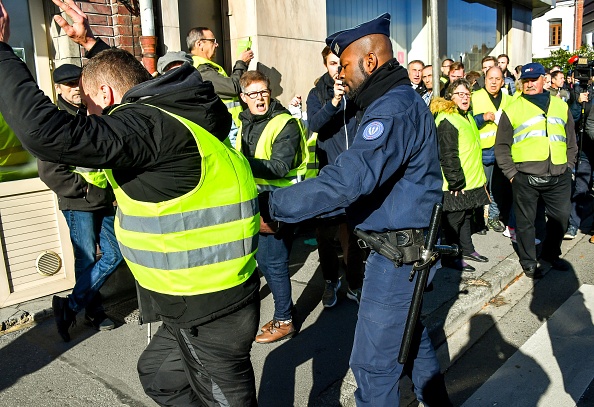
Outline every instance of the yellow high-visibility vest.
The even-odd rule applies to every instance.
[[[255,149],[254,158],[266,160],[270,159],[272,155],[272,147],[275,140],[278,135],[291,119],[296,121],[300,130],[300,143],[301,155],[294,160],[294,166],[283,178],[275,179],[270,179],[254,178],[258,187],[258,191],[261,192],[278,188],[289,186],[305,179],[309,154],[306,143],[305,131],[299,120],[295,119],[289,113],[282,113],[269,120],[260,136]],[[243,127],[240,127],[240,134],[237,139],[236,146],[237,151],[241,151]]]
[[[502,97],[499,109],[496,109],[486,89],[482,88],[479,90],[472,93],[472,107],[473,115],[483,114],[487,112],[491,112],[496,113],[504,109],[511,100],[511,97],[505,93],[500,91]],[[487,122],[479,131],[480,135],[481,147],[484,149],[493,147],[495,143],[495,138],[497,130],[497,125],[493,122]]]
[[[317,142],[318,134],[317,132],[313,132],[306,141],[306,145],[308,152],[307,169],[306,167],[305,179],[314,178],[318,176],[319,170],[319,161],[317,151]]]
[[[458,155],[464,175],[466,184],[465,189],[469,190],[478,188],[482,186],[486,183],[486,178],[483,167],[482,160],[482,149],[480,143],[478,129],[473,117],[470,114],[467,116],[468,120],[461,115],[456,113],[439,113],[435,120],[437,127],[444,120],[449,121],[458,131]],[[449,191],[449,185],[444,175],[443,191]]]
[[[196,187],[182,196],[158,203],[138,201],[128,196],[116,182],[111,170],[104,170],[113,189],[118,203],[118,210],[114,225],[121,251],[131,271],[140,285],[149,290],[170,295],[195,295],[220,291],[239,285],[250,277],[256,268],[255,254],[257,247],[260,218],[257,203],[257,189],[247,160],[235,150],[229,148],[200,126],[188,120],[165,111],[185,125],[195,138],[201,158],[201,179]]]
[[[239,128],[240,124],[239,114],[243,111],[240,101],[239,96],[236,97],[221,99],[225,104],[235,123]],[[201,65],[207,64],[212,66],[217,69],[218,73],[225,77],[229,77],[222,67],[214,62],[207,59],[199,56],[194,55],[192,56],[194,64],[193,64],[196,69]]]
[[[35,158],[26,150],[22,146],[19,140],[13,131],[8,125],[0,113],[0,182],[17,180],[29,178],[37,176],[37,167]]]
[[[568,118],[568,105],[560,99],[552,96],[546,113],[523,97],[519,97],[509,105],[504,110],[508,117],[514,130],[511,152],[513,162],[543,161],[549,158],[554,165],[567,164],[567,142],[565,128]]]
[[[91,184],[103,189],[107,188],[108,181],[104,171],[100,169],[94,169],[82,167],[73,167],[71,171],[79,174],[85,179],[88,184]]]

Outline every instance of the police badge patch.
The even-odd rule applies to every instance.
[[[369,123],[363,131],[363,138],[368,141],[377,139],[378,138],[382,135],[384,131],[384,127],[382,123],[378,121],[374,121],[374,122]]]

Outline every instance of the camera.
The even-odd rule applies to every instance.
[[[584,57],[579,57],[575,60],[573,69],[574,71],[574,79],[578,81],[583,86],[587,86],[589,81],[593,75],[594,61],[590,61]]]

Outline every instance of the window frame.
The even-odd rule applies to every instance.
[[[554,20],[549,22],[549,46],[553,47],[560,46],[562,42],[562,20]]]

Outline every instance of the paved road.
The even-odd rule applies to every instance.
[[[566,340],[551,339],[549,327],[558,325],[555,321],[563,321],[562,326],[572,328],[569,317],[585,322],[592,308],[589,286],[594,285],[594,248],[582,234],[579,240],[564,243],[574,271],[564,273],[552,270],[535,286],[531,280],[520,278],[508,287],[495,301],[456,330],[439,350],[442,366],[450,366],[446,373],[447,385],[456,406],[482,406],[466,400],[479,395],[489,407],[493,394],[500,397],[498,377],[512,377],[511,382],[522,386],[513,393],[529,397],[521,406],[536,406],[536,400],[545,400],[543,388],[554,396],[561,387],[576,402],[581,397],[579,407],[588,406],[588,392],[582,390],[591,377],[580,373],[579,391],[567,390],[567,377],[578,374],[571,370],[581,362],[593,365],[588,359],[594,352],[581,348],[580,338],[590,325],[584,326],[569,339],[579,341],[563,350],[576,351],[565,363],[556,346],[549,346],[554,358],[539,359],[547,342],[564,344]],[[136,362],[146,344],[147,328],[133,324],[123,324],[113,331],[100,333],[90,330],[79,317],[79,325],[72,330],[72,342],[65,344],[58,339],[52,320],[46,320],[32,327],[0,336],[0,406],[154,406],[144,394],[137,379]],[[299,311],[298,320],[302,322],[301,332],[291,340],[269,345],[254,344],[252,358],[256,374],[259,402],[263,407],[306,406],[353,406],[352,393],[355,387],[348,365],[357,310],[356,304],[345,298],[343,290],[336,308],[324,310],[320,303],[323,283],[315,250],[306,236],[298,239],[294,251],[301,253],[292,263],[293,298]],[[455,310],[453,304],[489,288],[478,285],[486,274],[514,264],[512,247],[506,238],[490,233],[485,237],[474,237],[477,249],[492,259],[492,265],[484,264],[476,276],[442,271],[436,280],[436,290],[428,295],[423,312],[429,317],[445,306],[450,314]],[[272,315],[273,303],[267,287],[263,284],[261,321],[266,322]],[[402,382],[403,406],[417,406],[407,384]],[[112,310],[124,315],[133,312],[135,305],[132,301]],[[535,385],[525,379],[525,368],[533,366]],[[570,312],[554,313],[570,298]],[[502,401],[498,406],[513,406]],[[523,364],[518,364],[514,358],[520,358]],[[584,291],[576,291],[585,284]]]
[[[567,272],[550,270],[543,279],[535,283],[523,276],[519,279],[479,313],[470,318],[467,324],[447,340],[452,349],[439,349],[443,365],[449,360],[456,359],[446,372],[446,382],[454,405],[465,407],[519,406],[558,407],[594,407],[594,369],[594,266],[594,246],[584,238],[565,257],[572,265],[572,270]]]

